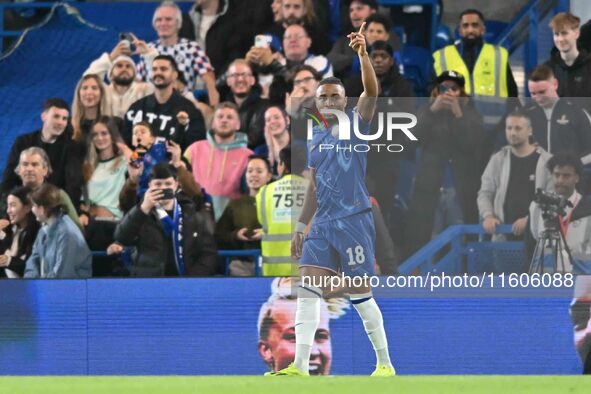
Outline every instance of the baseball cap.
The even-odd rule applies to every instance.
[[[436,82],[439,84],[445,81],[450,80],[456,82],[459,86],[463,88],[465,85],[465,79],[459,72],[452,70],[448,70],[443,72],[437,77]]]

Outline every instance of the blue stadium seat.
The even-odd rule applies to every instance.
[[[488,42],[495,42],[497,37],[505,30],[508,24],[503,22],[490,20],[485,23],[486,28],[485,39]]]
[[[425,97],[427,92],[427,87],[430,81],[432,65],[433,61],[431,53],[427,49],[410,45],[406,45],[403,50],[402,57],[405,73],[405,77],[413,83],[416,95],[419,97]]]
[[[453,43],[453,42],[450,29],[446,25],[440,24],[439,23],[436,30],[435,47],[436,50],[444,47]]]

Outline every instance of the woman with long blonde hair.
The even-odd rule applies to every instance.
[[[111,112],[107,97],[105,93],[105,87],[100,77],[94,74],[87,74],[80,79],[75,89],[72,106],[72,113],[73,139],[78,142],[84,142],[89,134],[91,126],[96,120],[102,116],[110,116]]]
[[[264,152],[259,152],[267,156],[272,169],[273,175],[277,177],[277,166],[279,162],[279,152],[284,148],[289,145],[291,140],[289,131],[290,119],[286,111],[278,106],[271,106],[265,111],[264,118],[265,122],[264,129],[264,134],[268,153]]]
[[[128,151],[124,145],[113,117],[101,116],[95,121],[87,138],[87,152],[83,167],[84,182],[83,205],[81,221],[87,222],[89,217],[96,217],[120,219],[122,215],[118,205],[119,194],[125,182],[127,167],[126,155]]]

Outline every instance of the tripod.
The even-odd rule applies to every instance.
[[[561,232],[556,219],[544,220],[544,228],[538,240],[530,263],[529,274],[537,273],[542,274],[547,271],[553,273],[567,273],[565,257],[561,251],[566,251],[568,260],[569,268],[573,266],[573,259],[569,248],[567,244],[563,233]],[[552,266],[551,270],[545,266],[545,256],[552,255]]]

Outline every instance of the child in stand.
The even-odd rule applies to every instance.
[[[142,199],[145,192],[148,188],[149,179],[149,175],[152,167],[157,164],[163,162],[168,162],[169,158],[167,154],[167,147],[165,138],[155,136],[151,126],[148,122],[143,121],[134,125],[133,130],[132,143],[135,149],[131,157],[131,164],[139,168],[143,163],[143,171],[139,182],[139,186],[137,190],[138,195],[138,199]]]

